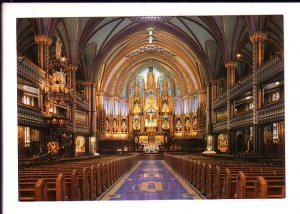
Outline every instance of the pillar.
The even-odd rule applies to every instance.
[[[48,84],[48,76],[49,58],[49,49],[52,43],[52,38],[46,35],[38,35],[34,38],[38,48],[38,66],[42,68],[46,73],[46,85]],[[48,88],[45,86],[43,86],[41,88],[40,86],[39,97],[40,103],[39,103],[41,111],[42,112],[46,111],[45,110],[44,106],[45,94],[45,90]]]
[[[231,140],[230,119],[232,115],[232,108],[230,98],[230,89],[234,84],[234,80],[233,76],[235,75],[235,71],[236,69],[237,63],[233,61],[230,61],[224,64],[227,70],[227,79],[226,90],[226,94],[227,114],[227,139],[229,147],[229,151],[230,153],[233,152],[231,148],[232,148],[231,144],[233,143]]]
[[[43,70],[47,72],[48,71],[49,61],[49,50],[50,46],[52,43],[52,38],[46,35],[38,35],[34,38],[38,48],[38,66],[42,68]]]
[[[256,32],[250,36],[250,40],[252,44],[252,55],[253,53],[252,60],[252,68],[253,96],[253,141],[254,151],[255,155],[258,155],[262,153],[262,146],[258,144],[262,144],[263,143],[259,141],[258,120],[257,109],[258,111],[260,100],[259,102],[258,95],[258,89],[257,72],[257,68],[262,64],[263,60],[263,43],[265,40],[267,35],[265,33],[261,32]]]
[[[206,104],[207,128],[207,149],[204,153],[203,151],[204,154],[211,153],[209,154],[215,153],[214,148],[213,128],[212,119],[212,112],[213,114],[212,107],[212,101],[213,95],[212,82],[209,82],[206,86]]]
[[[69,64],[67,68],[70,78],[70,85],[69,83],[70,90],[70,94],[73,100],[70,115],[70,121],[72,124],[73,146],[72,145],[73,150],[73,156],[75,156],[75,152],[76,144],[75,140],[76,130],[76,74],[77,66],[72,64]]]

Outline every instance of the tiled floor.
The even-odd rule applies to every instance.
[[[159,160],[143,160],[116,184],[101,200],[168,200],[177,199],[184,200],[201,199],[194,190],[179,177],[170,168],[165,165],[163,161]]]

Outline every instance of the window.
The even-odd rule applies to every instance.
[[[249,103],[249,109],[253,109],[253,103],[251,103],[253,102]]]
[[[24,132],[24,145],[25,147],[29,147],[30,145],[30,140],[31,142],[30,135],[30,127],[25,127]]]
[[[35,105],[34,98],[26,95],[23,95],[22,99],[22,103],[26,105],[34,106]]]
[[[251,141],[253,137],[253,129],[254,128],[250,127],[250,130],[249,137]]]
[[[55,114],[57,113],[57,107],[55,105],[49,109],[49,111]]]
[[[277,101],[280,99],[280,96],[279,92],[274,92],[276,93],[272,93],[272,102]]]
[[[278,123],[273,123],[273,143],[277,144],[278,142]]]

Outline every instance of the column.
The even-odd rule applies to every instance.
[[[232,113],[232,111],[230,97],[230,89],[234,84],[234,80],[232,76],[234,77],[237,64],[237,63],[233,61],[230,61],[224,64],[227,70],[227,76],[226,93],[226,97],[227,103],[226,101],[227,107],[227,140],[229,148],[229,152],[233,152],[232,149],[232,145],[231,145],[233,142],[231,140],[230,120]]]
[[[212,118],[212,124],[215,124],[216,122],[216,113],[214,112],[213,99],[214,101],[217,97],[218,84],[218,80],[212,80],[212,99],[211,103],[212,105],[211,110],[212,114],[211,112]]]
[[[95,114],[97,114],[95,123],[99,124],[98,125],[97,131],[100,135],[100,132],[103,132],[105,128],[105,121],[104,104],[104,93],[101,91],[97,91],[95,94],[95,106],[97,113]],[[104,115],[104,116],[102,115],[103,113]],[[94,89],[95,91],[95,88]],[[98,136],[99,138],[99,135]]]
[[[73,156],[75,156],[75,150],[76,146],[75,142],[76,128],[76,74],[77,66],[72,64],[69,64],[67,68],[70,78],[70,94],[72,98],[72,104],[70,116],[71,120],[70,121],[72,124],[73,145],[72,147],[73,149]]]
[[[208,153],[212,154],[216,153],[214,150],[214,145],[213,140],[214,140],[213,136],[213,132],[212,115],[212,96],[213,98],[212,91],[212,82],[209,82],[206,86],[206,91],[207,95],[206,100],[206,104],[207,124],[207,150],[202,154],[206,154]]]
[[[48,71],[49,61],[49,48],[52,43],[52,38],[46,35],[36,35],[34,39],[37,44],[38,48],[38,66],[42,68],[43,70],[47,72]]]
[[[201,91],[200,89],[200,99],[199,114],[197,119],[199,128],[200,135],[203,139],[206,136],[207,132],[207,124],[205,112],[207,108],[206,104],[207,96],[206,91],[202,89]]]
[[[95,136],[97,130],[96,115],[97,117],[96,110],[96,85],[95,83],[91,83],[90,88],[90,94],[91,100],[90,98],[91,108],[91,117],[92,135]]]
[[[207,95],[207,100],[206,98],[207,105],[206,103],[207,109],[206,107],[207,113],[207,134],[210,135],[212,134],[212,85],[210,81],[206,86],[207,90],[206,89]]]
[[[160,112],[158,112],[158,131],[161,132],[162,132],[162,118],[163,114]]]
[[[259,142],[258,125],[258,121],[257,110],[259,106],[257,105],[261,102],[258,101],[258,89],[257,72],[257,68],[262,64],[263,58],[263,43],[266,38],[267,34],[260,32],[256,32],[250,36],[250,40],[252,44],[252,50],[253,54],[252,61],[252,68],[253,88],[253,139],[254,153],[257,155],[261,153],[262,152],[261,148],[263,147],[259,145],[263,142]]]
[[[45,35],[38,35],[34,38],[38,48],[38,66],[42,68],[45,72],[46,70],[46,85],[49,83],[47,83],[48,79],[48,75],[49,59],[49,47],[50,47],[52,43],[52,39],[49,36]],[[40,105],[41,112],[44,112],[44,99],[46,86],[43,86],[44,87],[40,87],[39,99],[40,101],[39,105]]]

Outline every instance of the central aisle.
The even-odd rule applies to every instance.
[[[164,161],[158,160],[143,160],[138,163],[133,169],[116,184],[101,200],[168,200],[177,199],[184,200],[201,199],[199,195],[169,167],[165,165]]]

